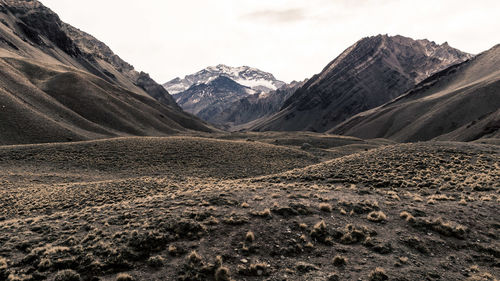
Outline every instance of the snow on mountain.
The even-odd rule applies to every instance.
[[[258,69],[246,66],[233,67],[222,64],[215,66],[210,66],[193,74],[185,76],[184,78],[176,78],[162,85],[172,94],[176,94],[185,91],[194,85],[207,84],[221,76],[227,77],[241,85],[248,87],[259,92],[267,92],[276,90],[286,84],[282,81],[278,80],[270,73],[262,71]]]

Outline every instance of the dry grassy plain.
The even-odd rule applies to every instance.
[[[500,254],[499,232],[500,226],[500,148],[495,140],[485,144],[441,142],[398,144],[383,140],[364,141],[359,139],[308,133],[240,133],[230,135],[182,136],[159,138],[124,138],[84,142],[0,147],[0,280],[331,280],[495,280],[499,278]]]

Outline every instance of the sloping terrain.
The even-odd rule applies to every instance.
[[[480,54],[469,61],[451,67],[428,78],[404,95],[386,104],[372,110],[358,114],[331,130],[332,133],[350,135],[365,138],[388,138],[398,141],[423,141],[432,139],[443,140],[470,141],[488,137],[499,138],[500,131],[500,44]]]
[[[497,145],[444,142],[387,145],[306,167],[316,161],[309,152],[260,142],[279,135],[237,134],[225,136],[236,140],[220,140],[186,137],[156,138],[127,138],[67,144],[50,144],[0,147],[2,193],[0,197],[0,276],[13,280],[416,280],[494,280],[499,278],[498,262],[500,250],[498,237],[500,149]],[[310,142],[334,148],[334,140],[320,142],[324,136],[311,134]],[[306,135],[296,135],[296,139],[304,140]]]
[[[0,1],[0,113],[1,127],[0,144],[9,144],[82,140],[124,135],[163,135],[188,130],[186,129],[210,131],[211,128],[193,116],[182,111],[164,89],[149,78],[147,74],[137,72],[113,53],[105,45],[94,38],[60,21],[57,15],[37,1],[26,1]],[[157,101],[153,97],[163,100],[163,104]]]
[[[295,131],[304,130],[323,132],[328,130],[355,114],[368,110],[385,103],[402,94],[433,73],[470,58],[472,56],[450,47],[447,43],[439,45],[427,40],[415,40],[401,36],[378,35],[361,39],[346,50],[324,68],[322,72],[312,77],[285,102],[280,111],[254,125],[251,129],[260,131],[277,130]]]

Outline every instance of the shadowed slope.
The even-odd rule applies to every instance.
[[[499,137],[500,123],[500,44],[466,62],[451,67],[428,78],[404,95],[384,105],[369,111],[358,114],[331,130],[332,133],[350,135],[365,138],[388,138],[398,141],[421,141],[433,139],[446,140],[469,141],[485,137]]]
[[[18,58],[0,58],[1,75],[0,92],[2,126],[1,144],[7,144],[80,140],[99,138],[106,136],[133,135],[158,135],[169,134],[186,130],[181,124],[194,123],[192,127],[197,128],[196,120],[190,121],[190,117],[170,107],[160,104],[154,100],[134,93],[109,83],[95,76],[70,67],[58,65],[48,65],[29,60]],[[210,130],[200,124],[197,129],[204,130]]]

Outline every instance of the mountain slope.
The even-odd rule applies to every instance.
[[[291,96],[305,81],[299,82],[293,81],[289,84],[287,84],[276,90],[266,93],[260,93],[241,98],[229,105],[221,112],[213,116],[210,121],[215,124],[224,124],[228,130],[240,130],[251,126],[251,124],[257,120],[271,115],[279,110],[287,98]]]
[[[378,36],[363,38],[347,49],[339,56],[324,68],[322,72],[309,80],[288,99],[278,113],[254,126],[253,130],[299,130],[326,131],[348,118],[358,113],[378,106],[400,95],[431,74],[472,56],[452,48],[446,43],[439,45],[427,40],[415,40],[401,36],[378,35]]]
[[[207,131],[212,130],[195,117],[185,113],[178,107],[167,91],[150,79],[147,74],[138,72],[110,51],[108,47],[94,38],[60,21],[57,15],[37,1],[19,1],[1,0],[0,5],[0,110],[1,129],[0,144],[10,144],[75,140],[81,140],[122,135],[163,135],[190,129]],[[163,100],[163,105],[154,99]]]
[[[186,111],[196,115],[202,119],[210,122],[212,116],[224,108],[226,104],[236,101],[243,97],[253,94],[255,92],[249,88],[239,84],[229,78],[224,76],[220,76],[210,82],[192,85],[188,90],[174,95],[174,97],[180,106]]]
[[[443,140],[469,141],[487,137],[500,138],[500,44],[466,62],[451,67],[428,78],[404,95],[380,107],[359,114],[346,121],[335,128],[331,132],[367,138],[385,137],[400,141],[423,141],[432,139]]]

